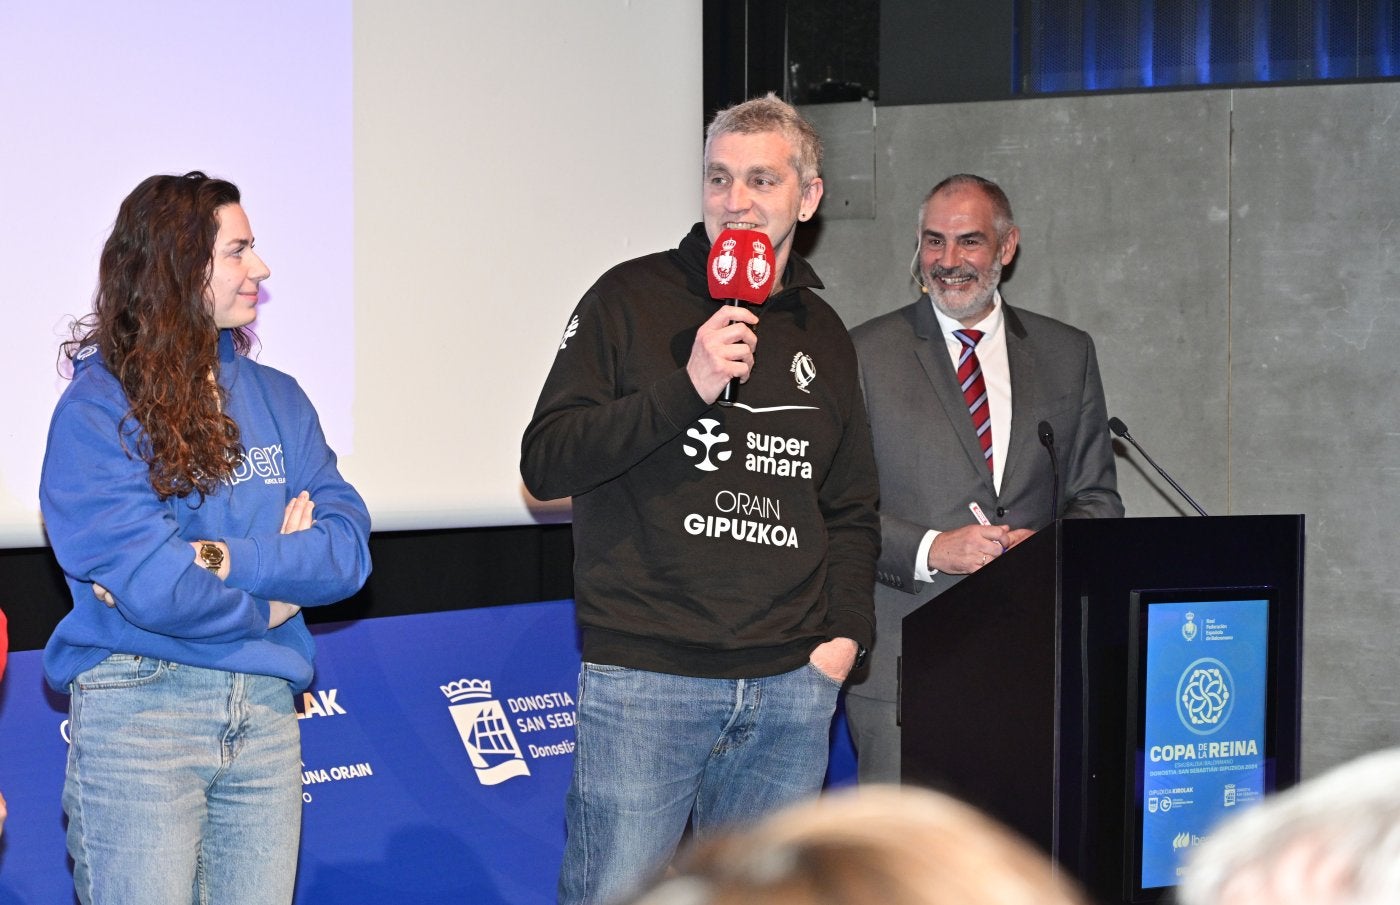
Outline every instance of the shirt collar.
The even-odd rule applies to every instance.
[[[951,337],[954,331],[966,329],[982,330],[984,339],[996,336],[1002,328],[1004,321],[1002,306],[1002,300],[998,289],[994,293],[991,311],[982,319],[971,327],[966,328],[959,322],[947,316],[935,306],[931,293],[928,300],[943,334],[947,337]]]

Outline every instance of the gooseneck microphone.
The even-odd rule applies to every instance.
[[[1037,427],[1038,436],[1041,443],[1049,453],[1052,471],[1051,520],[1052,525],[1058,518],[1059,490],[1060,481],[1057,456],[1054,445],[1054,435],[1053,428],[1047,420],[1041,420]]]
[[[1116,435],[1132,444],[1158,473],[1202,516],[1208,516],[1207,512],[1160,466],[1155,461],[1129,433],[1124,422],[1116,417],[1110,417],[1108,423],[1110,430]]]
[[[760,305],[769,297],[773,286],[774,270],[771,243],[767,235],[755,230],[725,229],[716,239],[708,257],[707,280],[711,298],[737,306],[742,302]],[[723,406],[733,406],[740,380],[732,378],[716,401]]]

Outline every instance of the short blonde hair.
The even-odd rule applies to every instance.
[[[823,152],[821,139],[813,126],[792,106],[770,92],[764,97],[752,99],[717,112],[707,128],[705,142],[705,156],[707,160],[711,142],[717,137],[728,134],[757,134],[775,132],[784,136],[792,146],[794,154],[792,164],[799,176],[800,183],[804,187],[820,176]]]
[[[851,905],[1082,905],[1085,901],[1071,883],[1058,875],[1049,860],[1013,833],[971,807],[939,793],[907,787],[873,785],[835,792],[778,813],[750,829],[702,844],[681,861],[676,872],[635,901],[636,905]]]

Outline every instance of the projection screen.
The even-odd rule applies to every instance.
[[[567,504],[539,505],[527,498],[518,475],[518,444],[569,313],[593,279],[620,260],[673,246],[698,216],[701,124],[701,5],[660,2],[359,2],[293,3],[253,0],[231,7],[194,6],[174,0],[130,0],[121,4],[0,4],[0,115],[9,127],[0,148],[0,294],[8,323],[6,353],[0,357],[4,436],[0,451],[0,547],[44,544],[36,492],[49,417],[64,383],[57,352],[73,318],[89,311],[100,249],[122,198],[148,174],[201,169],[239,184],[260,252],[271,267],[257,324],[259,360],[295,375],[315,402],[344,472],[369,502],[376,530],[518,524],[567,518]]]

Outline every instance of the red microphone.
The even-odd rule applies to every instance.
[[[725,229],[716,239],[709,254],[707,270],[708,287],[712,298],[738,306],[742,301],[759,306],[770,296],[775,275],[771,242],[765,234],[754,230]],[[726,407],[733,404],[739,381],[736,377],[728,383],[717,402]]]

